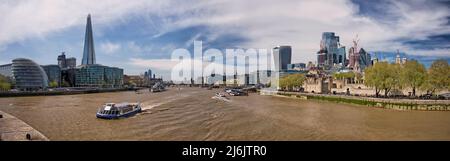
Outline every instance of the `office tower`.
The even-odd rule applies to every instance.
[[[66,67],[69,68],[75,68],[76,66],[76,58],[72,57],[70,58],[66,58]]]
[[[58,56],[57,60],[58,62],[58,66],[62,69],[66,68],[67,67],[66,63],[66,59],[65,52],[62,52],[62,54]]]
[[[91,15],[89,14],[87,18],[86,30],[85,37],[84,48],[82,61],[82,65],[87,65],[96,64],[95,56],[94,43],[93,36],[91,19]]]
[[[288,64],[291,64],[292,51],[291,46],[278,46],[274,48],[273,49],[273,53],[275,66],[275,70],[278,71],[286,71],[287,69]]]
[[[345,46],[341,46],[339,36],[336,36],[334,32],[324,32],[322,35],[322,39],[320,45],[320,49],[317,53],[317,61],[319,66],[322,66],[328,68],[332,67],[335,64],[340,64],[345,65],[346,61],[346,57]]]

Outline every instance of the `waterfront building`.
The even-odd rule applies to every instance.
[[[106,84],[107,87],[118,88],[122,87],[123,83],[123,69],[115,67],[105,67],[104,76],[104,77]]]
[[[76,58],[72,57],[70,58],[66,58],[65,52],[62,52],[61,55],[59,55],[57,59],[59,68],[60,68],[60,79],[59,86],[70,87],[74,87],[75,85],[75,79],[76,69],[75,71],[76,65]]]
[[[33,61],[28,59],[22,58],[17,58],[19,59],[14,59],[12,62],[12,73],[14,80],[15,84],[15,88],[21,90],[25,91],[40,90],[46,89],[48,86],[48,77],[46,73],[42,67]]]
[[[145,80],[143,76],[139,75],[124,75],[123,78],[124,84],[130,86],[134,86],[141,87],[145,86]]]
[[[59,65],[44,65],[42,67],[46,73],[46,74],[48,78],[49,83],[54,82],[56,82],[58,87],[61,86],[61,69]]]
[[[12,64],[3,64],[5,65],[0,65],[0,75],[2,75],[6,77],[12,77]]]
[[[66,58],[65,52],[62,52],[62,54],[58,56],[57,60],[58,62],[59,67],[62,69],[71,68],[75,68],[76,66],[76,58],[72,57],[70,58]]]
[[[324,73],[320,70],[312,70],[305,74],[306,79],[303,85],[303,90],[304,92],[313,93],[318,93],[325,94],[330,92],[331,91],[331,87],[333,83],[333,81],[332,77]]]
[[[278,71],[283,71],[287,70],[287,65],[290,64],[291,64],[292,51],[291,46],[278,46],[274,48],[273,49],[273,53],[275,66],[275,70]]]
[[[317,60],[318,66],[327,68],[328,69],[334,66],[334,64],[340,64],[345,65],[346,63],[346,57],[345,46],[341,46],[339,36],[336,36],[334,32],[324,32],[322,35],[322,39],[320,45],[320,49],[317,53]]]
[[[123,69],[118,68],[114,67],[110,67],[97,64],[94,64],[90,65],[81,65],[76,68],[75,75],[75,85],[78,87],[95,87],[114,88],[118,88],[122,87],[123,83]]]
[[[69,68],[61,70],[61,86],[68,87],[75,87],[76,72],[76,68]]]
[[[293,64],[288,64],[288,69],[286,70],[306,70],[306,64],[304,63],[295,63]]]
[[[67,66],[65,67],[70,68],[75,68],[76,66],[76,58],[72,57],[70,58],[66,58],[66,64]]]
[[[65,52],[61,52],[63,53],[57,57],[58,65],[61,69],[65,68],[67,67],[66,63],[66,59]]]
[[[87,18],[86,30],[85,35],[84,49],[83,52],[82,65],[89,65],[96,64],[95,54],[94,45],[93,35],[91,19],[91,15],[89,14]]]

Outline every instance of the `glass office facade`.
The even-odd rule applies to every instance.
[[[18,59],[14,59],[12,65],[12,72],[15,84],[15,88],[20,90],[27,91],[39,90],[46,89],[48,86],[48,77],[46,73],[42,67],[33,61],[28,59],[20,58]]]
[[[123,83],[123,69],[118,68],[114,67],[111,67],[95,64],[91,65],[83,65],[76,68],[75,81],[75,85],[79,87],[98,87],[115,88],[122,87]]]
[[[49,83],[52,82],[56,82],[58,87],[61,85],[61,69],[59,65],[44,65],[46,66],[42,66],[48,77]]]
[[[291,63],[292,51],[291,46],[278,46],[274,48],[273,49],[273,53],[275,68],[276,71],[286,71],[289,63],[290,65]]]

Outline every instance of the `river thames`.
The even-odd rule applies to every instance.
[[[20,97],[0,98],[0,110],[8,113],[24,121],[45,135],[51,140],[194,140],[354,140],[450,140],[450,112],[442,111],[401,111],[346,104],[265,96],[252,93],[248,96],[230,97],[230,102],[210,98],[221,89],[208,90],[199,88],[170,88],[166,92],[152,93],[143,90],[141,94],[133,92],[121,92],[55,96]],[[130,118],[115,120],[107,120],[97,119],[95,115],[99,107],[108,102],[143,102],[143,112]]]

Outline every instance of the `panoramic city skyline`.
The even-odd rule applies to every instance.
[[[265,48],[269,50],[275,46],[284,45],[292,46],[292,63],[301,62],[316,61],[316,53],[320,48],[321,32],[334,32],[340,36],[342,45],[348,48],[352,45],[352,40],[358,35],[362,47],[371,53],[376,52],[379,57],[394,57],[393,53],[398,49],[412,59],[417,59],[426,65],[438,58],[450,59],[449,35],[450,31],[448,1],[412,1],[407,3],[399,1],[380,1],[376,2],[366,1],[290,1],[274,4],[267,1],[258,1],[258,5],[251,2],[238,2],[219,1],[200,3],[165,1],[135,1],[124,4],[118,0],[114,0],[100,4],[92,4],[87,1],[49,1],[10,1],[0,4],[2,15],[0,29],[0,64],[10,63],[12,59],[22,57],[34,60],[40,64],[55,64],[57,55],[63,52],[80,60],[77,65],[81,64],[87,14],[92,14],[93,34],[96,46],[97,63],[125,68],[125,74],[139,74],[150,68],[157,73],[169,72],[173,63],[168,63],[173,50],[180,48],[192,49],[194,40],[202,40],[204,49],[211,48],[223,49],[230,48]],[[328,11],[334,14],[330,14],[322,11]]]

